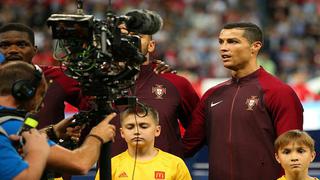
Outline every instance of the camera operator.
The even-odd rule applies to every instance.
[[[164,151],[180,157],[183,157],[180,129],[179,128],[179,121],[185,129],[190,124],[191,120],[191,113],[199,100],[199,97],[188,80],[178,75],[170,73],[155,74],[152,69],[153,62],[149,55],[155,50],[156,42],[152,39],[152,35],[130,32],[130,28],[124,24],[119,26],[124,34],[128,33],[140,36],[141,40],[141,51],[146,58],[145,62],[140,66],[140,70],[134,89],[131,93],[138,98],[139,101],[150,106],[155,108],[159,113],[159,122],[162,128],[162,132],[160,136],[155,139],[155,147],[156,147]],[[120,133],[116,133],[116,139],[112,146],[112,157],[126,150],[126,142],[121,138]],[[126,13],[127,16],[137,16],[146,14],[148,16],[156,18],[162,22],[160,15],[155,12],[147,10],[142,10],[133,10]],[[118,128],[120,128],[120,120],[112,121],[116,126]]]
[[[41,104],[47,89],[47,84],[41,71],[34,66],[28,63],[20,61],[11,61],[0,66],[0,107],[1,113],[8,112],[15,115],[0,124],[2,129],[0,137],[1,146],[0,159],[0,163],[1,167],[0,174],[1,179],[38,179],[45,166],[50,169],[60,172],[64,172],[74,174],[86,174],[97,160],[99,156],[101,145],[113,139],[115,134],[115,127],[109,124],[110,120],[116,115],[114,114],[109,115],[90,131],[83,144],[77,149],[71,151],[60,146],[49,140],[50,149],[45,141],[45,136],[34,129],[21,133],[26,142],[23,148],[22,159],[18,154],[15,149],[10,143],[8,136],[19,133],[20,129],[23,124],[22,118],[15,118],[23,111],[34,112]],[[10,139],[16,141],[17,136]],[[58,126],[55,128],[61,128],[64,126]]]
[[[38,127],[41,128],[45,127],[51,124],[55,124],[64,118],[64,112],[65,106],[64,102],[67,102],[77,108],[84,109],[87,107],[87,98],[82,96],[81,91],[79,87],[79,83],[75,80],[69,77],[64,74],[64,68],[53,66],[40,66],[48,82],[51,81],[46,95],[44,101],[45,106],[41,109],[39,114],[40,123]],[[0,51],[5,57],[5,61],[13,61],[18,60],[27,62],[32,64],[32,58],[36,55],[37,51],[37,47],[35,44],[35,38],[33,30],[29,27],[23,24],[19,23],[9,23],[0,27]],[[162,61],[157,60],[155,64],[154,71],[157,73],[169,72],[172,70],[165,64],[161,63]]]

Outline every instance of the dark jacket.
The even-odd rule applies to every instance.
[[[185,152],[187,156],[193,155],[203,144],[208,144],[209,150],[209,179],[220,180],[273,180],[280,176],[281,169],[274,157],[274,140],[282,133],[291,129],[302,129],[303,121],[303,108],[298,98],[293,90],[287,85],[268,73],[262,67],[255,72],[245,77],[238,79],[231,79],[221,84],[210,89],[205,93],[193,114],[193,119],[192,123],[187,130],[183,140],[186,148]]]

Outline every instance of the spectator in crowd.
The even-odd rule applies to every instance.
[[[291,130],[284,133],[277,138],[274,144],[275,148],[275,154],[276,160],[281,164],[286,174],[277,180],[293,180],[297,179],[302,180],[319,180],[318,178],[309,176],[308,171],[310,164],[315,158],[316,154],[315,149],[315,143],[313,139],[306,132],[298,130]]]
[[[243,22],[226,24],[222,29],[219,36],[220,52],[221,59],[224,67],[230,70],[232,75],[231,79],[216,86],[208,90],[203,96],[193,114],[193,120],[186,131],[183,140],[186,150],[186,156],[193,155],[202,145],[207,144],[209,148],[209,179],[221,180],[228,179],[246,180],[251,179],[269,180],[278,178],[281,172],[281,168],[277,162],[273,155],[274,149],[273,143],[277,136],[291,129],[302,129],[303,119],[303,108],[296,94],[289,86],[265,71],[264,69],[257,64],[257,55],[263,44],[263,35],[261,30],[256,24]],[[252,151],[256,156],[252,159]]]
[[[82,145],[77,149],[71,151],[60,146],[49,140],[50,150],[44,142],[45,137],[34,130],[22,134],[26,137],[26,141],[21,158],[18,154],[8,138],[9,137],[18,133],[23,123],[24,116],[21,113],[22,111],[33,112],[40,106],[47,88],[47,84],[40,69],[28,63],[20,61],[11,61],[0,66],[0,109],[1,113],[7,113],[6,117],[10,117],[1,124],[2,132],[0,136],[0,141],[1,151],[0,155],[2,160],[0,162],[2,166],[0,173],[2,179],[38,179],[45,165],[48,169],[60,172],[64,172],[74,174],[86,174],[98,159],[100,153],[101,145],[113,139],[115,134],[115,127],[109,124],[110,120],[116,115],[114,113],[108,116],[92,129]],[[30,142],[30,140],[35,140],[35,142]],[[46,133],[50,136],[49,131]],[[61,126],[59,128],[67,128]],[[36,172],[29,172],[33,170]]]
[[[145,55],[146,59],[141,68],[133,90],[131,93],[138,98],[139,102],[153,106],[159,113],[159,122],[162,128],[162,132],[160,136],[155,139],[155,147],[172,154],[183,158],[183,149],[181,139],[181,135],[179,127],[179,121],[185,129],[191,123],[191,114],[196,105],[199,100],[199,97],[188,80],[178,75],[170,73],[155,74],[152,69],[153,64],[150,58],[150,53],[154,52],[156,44],[151,35],[143,34],[138,34],[141,39],[141,52]],[[120,133],[117,133],[115,142],[113,145],[113,151],[112,155],[116,155],[126,150],[126,144],[120,136]],[[126,13],[150,13],[154,16],[160,16],[156,13],[148,10],[133,10]],[[113,121],[116,123],[116,127],[120,128],[120,124],[119,121]],[[122,32],[127,33],[125,26],[122,26]],[[136,34],[135,32],[130,34]]]
[[[159,116],[157,111],[152,107],[145,105],[137,105],[137,106],[128,108],[120,114],[121,132],[121,137],[126,141],[128,148],[126,151],[112,158],[112,179],[119,179],[124,176],[127,179],[156,179],[179,180],[192,180],[188,169],[182,159],[178,157],[163,151],[155,147],[155,138],[159,136],[161,131],[161,128],[159,124]],[[100,180],[99,171],[96,176],[96,180]]]

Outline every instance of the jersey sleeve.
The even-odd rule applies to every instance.
[[[203,96],[198,104],[192,114],[192,121],[191,123],[186,130],[184,136],[182,140],[184,147],[184,156],[187,157],[193,156],[204,144],[206,140],[205,115],[205,103],[207,98],[211,92],[212,91],[207,91]]]
[[[199,101],[199,97],[189,81],[185,78],[171,73],[164,73],[166,74],[162,74],[162,76],[171,82],[176,88],[180,96],[180,104],[177,112],[179,120],[184,128],[187,128],[190,123],[191,123],[192,117],[192,112],[195,108],[197,104]]]
[[[80,105],[82,96],[79,84],[75,79],[69,77],[64,73],[65,69],[66,68],[54,66],[41,66],[46,77],[49,81],[52,80],[59,84],[63,90],[63,91],[65,94],[65,101],[74,106],[77,107]]]
[[[265,97],[265,101],[267,105],[268,110],[271,114],[272,118],[274,121],[274,126],[276,129],[277,136],[278,136],[287,131],[293,129],[298,129],[302,130],[303,126],[303,108],[301,103],[295,92],[288,85],[284,85],[271,92],[270,93],[266,92]]]

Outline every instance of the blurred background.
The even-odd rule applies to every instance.
[[[304,128],[316,141],[317,153],[320,154],[320,46],[320,0],[142,0],[112,0],[112,8],[118,16],[129,10],[137,8],[143,8],[157,11],[164,19],[164,28],[153,36],[157,43],[156,52],[153,54],[154,58],[163,60],[192,82],[200,96],[207,89],[229,77],[228,73],[220,62],[220,58],[218,54],[218,33],[224,23],[238,21],[248,21],[258,24],[263,30],[265,34],[265,45],[259,57],[259,62],[265,69],[293,87],[302,102],[305,109],[304,115],[305,119]],[[60,65],[52,58],[52,41],[50,31],[46,24],[47,18],[54,13],[76,13],[76,0],[0,0],[0,25],[10,22],[19,22],[27,24],[34,29],[39,52],[32,61],[37,64]],[[207,158],[206,147],[188,163],[193,179],[207,179]],[[104,19],[104,14],[108,6],[108,0],[84,0],[84,9],[86,14],[91,14],[100,19]],[[318,155],[310,170],[310,174],[320,177],[320,159]],[[68,106],[66,113],[73,113],[77,110]],[[72,179],[89,179],[89,175],[85,177],[75,177]]]

